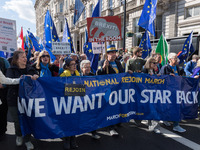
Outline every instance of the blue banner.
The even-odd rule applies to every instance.
[[[28,77],[20,81],[20,85],[18,105],[20,122],[23,135],[29,134],[33,134],[35,138],[39,139],[58,138],[81,134],[121,122],[127,122],[131,119],[144,120],[155,120],[178,121],[185,119],[192,119],[197,117],[198,103],[197,97],[198,91],[198,80],[193,78],[166,76],[152,76],[145,74],[134,74],[123,73],[118,74],[84,77],[45,77],[32,80]],[[80,89],[72,88],[65,88],[65,83],[70,84],[83,84],[87,87],[85,88],[86,96],[65,96],[64,94],[67,89],[69,92],[80,91]]]

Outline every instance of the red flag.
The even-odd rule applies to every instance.
[[[22,50],[25,51],[24,48],[24,43],[23,32],[23,28],[21,26],[21,31],[19,37],[17,41],[18,45],[18,48],[24,49]]]

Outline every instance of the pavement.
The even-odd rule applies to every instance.
[[[167,127],[161,124],[161,134],[157,134],[153,132],[149,132],[145,121],[142,121],[142,124],[140,126],[136,126],[133,122],[123,123],[122,126],[117,128],[118,133],[119,131],[119,136],[110,136],[108,132],[104,129],[100,129],[96,132],[102,137],[98,140],[93,139],[90,133],[87,133],[77,136],[77,142],[79,146],[78,150],[192,150],[192,149],[196,150],[200,150],[200,122],[199,118],[194,120],[184,120],[179,124],[188,131],[184,133],[177,133],[172,130],[173,127]],[[0,142],[0,150],[26,150],[25,146],[19,147],[16,146],[15,143],[14,126],[12,122],[8,122],[8,130],[6,136],[4,140]],[[32,138],[32,141],[34,145],[36,150],[63,150],[63,144],[61,139],[54,139],[40,140]]]

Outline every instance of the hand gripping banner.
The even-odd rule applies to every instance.
[[[197,94],[198,96],[198,80],[193,78],[166,76],[152,76],[145,74],[134,74],[123,73],[118,74],[84,77],[48,77],[38,78],[36,81],[26,77],[20,81],[20,85],[18,105],[21,127],[23,135],[29,134],[33,134],[35,138],[41,139],[54,138],[58,138],[81,134],[122,122],[127,122],[131,119],[144,120],[154,120],[175,121],[179,121],[183,119],[193,119],[197,117],[198,103]],[[82,93],[82,96],[65,96],[66,93],[77,94]],[[83,86],[69,86],[73,84],[81,85]]]

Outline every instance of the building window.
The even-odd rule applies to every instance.
[[[133,21],[133,29],[132,29],[134,33],[135,33],[133,37],[133,41],[132,46],[136,46],[139,45],[142,37],[142,35],[145,31],[143,28],[138,25],[139,19],[140,18],[134,18]]]
[[[86,9],[85,7],[83,14],[83,19],[86,19]]]
[[[63,32],[63,22],[61,20],[60,25],[60,32]]]
[[[91,4],[90,7],[90,13],[92,17],[93,9],[93,4]]]
[[[60,3],[60,13],[64,12],[63,11],[63,3]]]
[[[100,13],[103,9],[103,5],[102,1],[104,0],[100,0],[100,10],[101,8]]]
[[[112,0],[109,0],[109,8],[112,9],[113,5]]]
[[[186,8],[186,18],[197,16],[199,16],[200,14],[200,6],[193,6],[195,7]]]
[[[66,9],[68,9],[68,0],[66,0]]]
[[[155,39],[159,39],[162,33],[162,15],[157,15],[156,17],[155,24],[156,22],[155,27]]]
[[[119,0],[119,6],[124,5],[124,0]]]
[[[71,27],[73,27],[73,16],[71,16]]]
[[[57,5],[55,5],[55,9],[56,13],[58,12],[57,9]]]

